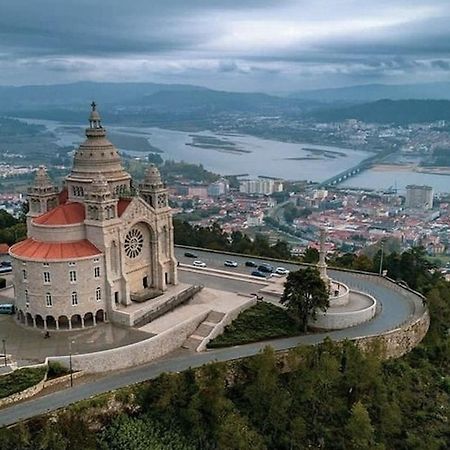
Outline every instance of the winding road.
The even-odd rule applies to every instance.
[[[370,293],[379,301],[380,312],[371,321],[348,329],[267,341],[220,349],[216,349],[201,353],[193,353],[186,350],[178,350],[148,364],[108,374],[97,380],[76,385],[72,388],[63,390],[23,402],[0,410],[0,426],[7,426],[66,406],[78,401],[132,384],[155,378],[165,372],[177,372],[216,361],[227,361],[255,355],[268,345],[272,346],[275,350],[284,350],[300,345],[320,343],[327,336],[334,340],[353,339],[360,337],[380,334],[398,327],[423,313],[423,305],[420,297],[375,276],[365,276],[350,272],[330,270],[329,274],[334,278],[347,284],[352,288]],[[180,271],[179,275],[180,281],[188,283],[198,283],[215,288],[249,293],[257,290],[256,285],[237,280],[222,279],[209,274]],[[252,269],[244,266],[246,259],[261,263],[263,259],[234,256],[198,250],[188,250],[194,253],[211,268],[223,268],[224,260],[231,259],[239,263],[235,271],[248,274]],[[176,251],[179,262],[188,263],[194,259],[184,257],[185,249],[177,247]],[[293,270],[299,267],[293,264],[271,262]]]

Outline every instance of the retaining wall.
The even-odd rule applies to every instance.
[[[376,314],[377,302],[372,296],[361,292],[351,290],[351,295],[359,295],[367,298],[371,301],[371,305],[363,309],[351,311],[333,312],[329,309],[325,312],[318,311],[316,314],[316,320],[310,325],[316,328],[326,330],[338,330],[352,327],[365,322],[373,318]]]
[[[180,347],[184,342],[195,330],[201,322],[205,319],[210,310],[200,313],[192,318],[181,323],[174,327],[148,339],[132,344],[112,349],[96,352],[84,354],[72,355],[72,366],[74,370],[80,370],[91,373],[122,369],[144,364],[164,355]],[[69,367],[69,356],[56,356],[54,357],[49,357],[47,361],[55,361],[60,363],[66,367]]]
[[[230,324],[233,320],[237,318],[240,313],[253,306],[257,303],[256,297],[252,296],[246,304],[241,305],[226,313],[220,322],[215,326],[207,337],[205,337],[195,351],[200,352],[206,350],[207,344],[216,337],[224,332],[225,327]]]

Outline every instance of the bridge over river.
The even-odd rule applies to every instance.
[[[335,186],[352,177],[368,169],[377,163],[380,163],[397,150],[389,149],[376,154],[367,158],[356,165],[343,171],[338,174],[331,177],[323,181],[319,185],[320,187]]]

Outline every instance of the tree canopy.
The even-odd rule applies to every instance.
[[[284,291],[280,301],[281,304],[285,305],[292,315],[299,323],[303,330],[307,330],[308,321],[316,318],[316,314],[318,310],[326,311],[329,305],[329,294],[327,285],[322,279],[317,269],[309,267],[308,268],[290,272],[287,278]]]

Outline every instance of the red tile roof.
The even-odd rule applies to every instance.
[[[117,211],[118,209],[118,216],[120,217],[127,208],[130,203],[131,203],[131,199],[120,199],[118,202]]]
[[[64,260],[69,259],[74,259],[98,255],[102,254],[100,250],[87,240],[82,240],[73,242],[61,243],[54,243],[34,241],[31,237],[14,245],[10,249],[10,254],[13,256],[22,257],[39,260],[56,260],[60,259]]]
[[[68,196],[68,190],[69,189],[65,188],[58,194],[59,205],[64,204],[67,202]]]
[[[32,220],[34,223],[42,225],[67,225],[81,223],[85,220],[85,208],[83,204],[75,202],[71,203],[65,203],[56,207],[48,212]]]
[[[9,245],[5,243],[1,243],[3,244],[0,244],[0,254],[8,254],[9,246]]]

